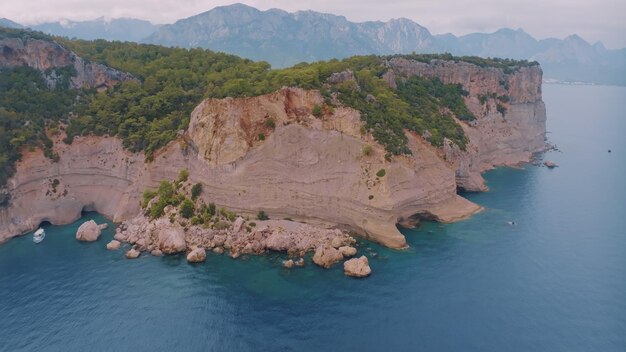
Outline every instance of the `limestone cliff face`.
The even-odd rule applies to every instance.
[[[400,58],[393,58],[388,61],[390,71],[385,77],[392,87],[400,76],[410,76],[415,75],[431,78],[437,77],[445,83],[461,84],[469,94],[465,99],[466,105],[478,120],[468,123],[459,121],[469,139],[469,143],[466,151],[461,151],[457,146],[447,142],[443,149],[446,159],[455,163],[458,187],[470,191],[483,191],[487,189],[480,173],[495,166],[502,165],[510,165],[529,160],[533,153],[545,149],[546,118],[545,107],[541,95],[542,72],[540,66],[524,67],[507,74],[500,68],[483,68],[470,63],[436,60],[426,63]]]
[[[60,68],[71,66],[75,68],[76,74],[71,81],[72,88],[95,88],[101,90],[109,88],[122,81],[133,79],[132,75],[108,67],[103,65],[86,61],[71,51],[68,50],[57,43],[40,39],[2,38],[0,41],[0,68],[11,68],[23,66],[27,66],[39,70],[43,72],[49,69]]]
[[[398,221],[415,217],[425,217],[443,221],[455,221],[479,211],[480,207],[456,195],[455,171],[437,155],[437,151],[416,136],[409,135],[412,157],[396,157],[390,162],[385,160],[383,148],[369,137],[359,135],[359,112],[342,107],[317,119],[310,114],[311,108],[322,100],[319,93],[297,89],[284,89],[278,92],[257,98],[213,100],[205,101],[193,112],[188,135],[160,150],[152,163],[145,163],[143,155],[126,152],[117,138],[91,137],[77,138],[70,146],[56,140],[55,150],[60,156],[60,162],[51,163],[38,151],[25,154],[8,186],[11,196],[10,206],[0,209],[0,240],[31,230],[44,221],[60,224],[77,220],[82,210],[95,210],[117,221],[128,219],[138,214],[141,193],[164,179],[174,179],[182,168],[189,169],[191,181],[203,183],[202,198],[243,214],[255,215],[261,209],[274,218],[289,217],[293,219],[354,229],[363,236],[391,247],[398,248],[405,246],[406,241],[395,226]],[[269,114],[275,120],[275,128],[268,127],[264,121]],[[372,153],[368,156],[363,155],[363,146],[372,145]],[[259,140],[257,131],[268,133],[264,140]],[[380,169],[386,170],[384,177],[375,176]]]

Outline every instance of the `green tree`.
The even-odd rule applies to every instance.
[[[191,194],[192,200],[195,200],[202,192],[202,185],[201,183],[197,183],[193,185],[191,189]]]
[[[187,219],[191,218],[194,214],[195,209],[194,204],[190,199],[185,198],[182,202],[180,206],[180,212],[181,216]]]

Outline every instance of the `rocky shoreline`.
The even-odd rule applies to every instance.
[[[209,251],[217,255],[224,253],[235,259],[243,255],[261,255],[271,252],[287,253],[290,258],[282,262],[285,268],[301,267],[305,265],[305,257],[307,253],[313,252],[312,262],[327,269],[344,260],[344,271],[348,276],[359,277],[367,276],[372,272],[364,255],[357,261],[349,259],[358,253],[354,246],[356,240],[348,233],[339,229],[327,229],[289,220],[250,220],[239,216],[232,222],[219,219],[217,228],[211,228],[207,226],[193,225],[181,215],[179,209],[170,205],[165,208],[164,216],[154,220],[143,214],[122,223],[117,227],[113,240],[107,244],[107,249],[119,250],[123,242],[132,246],[126,253],[127,258],[134,259],[145,253],[155,256],[185,254],[188,262],[193,263],[204,262]]]

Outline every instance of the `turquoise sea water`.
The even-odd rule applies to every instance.
[[[182,256],[158,258],[145,255],[134,261],[123,259],[124,251],[111,252],[104,249],[114,230],[108,229],[96,243],[79,243],[73,238],[78,224],[48,228],[45,242],[34,246],[31,234],[0,245],[0,351],[151,351],[155,350],[218,351],[320,351],[358,350],[381,351],[626,351],[626,87],[545,85],[544,96],[548,109],[549,139],[562,150],[545,155],[561,166],[553,170],[532,166],[521,169],[501,168],[485,174],[492,192],[467,196],[487,209],[469,220],[448,225],[428,223],[415,230],[405,230],[411,249],[396,252],[363,242],[358,251],[369,255],[374,275],[361,281],[343,276],[341,265],[327,271],[309,264],[305,269],[282,270],[278,255],[234,259],[210,254],[205,264],[189,265]],[[85,214],[87,218],[103,219],[96,214]]]

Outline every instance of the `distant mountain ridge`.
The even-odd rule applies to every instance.
[[[609,50],[600,42],[591,45],[575,34],[562,40],[553,38],[537,40],[521,29],[516,30],[504,28],[492,33],[474,33],[458,37],[452,34],[434,35],[426,28],[406,18],[358,23],[348,21],[345,17],[311,11],[300,11],[292,13],[277,9],[262,11],[244,4],[235,4],[215,8],[206,12],[180,20],[170,25],[157,26],[145,21],[129,19],[118,19],[107,21],[101,18],[93,21],[42,24],[31,28],[52,34],[83,39],[99,39],[131,41],[187,48],[200,47],[234,54],[254,60],[268,61],[273,67],[286,67],[305,61],[309,62],[360,55],[374,54],[379,55],[417,53],[439,53],[448,52],[454,55],[468,55],[535,60],[541,62],[546,80],[619,85],[626,85],[626,49]],[[10,21],[7,26],[20,24]]]
[[[138,42],[155,32],[161,26],[153,24],[148,21],[129,18],[122,18],[108,19],[101,17],[94,20],[86,21],[77,21],[63,20],[56,22],[51,22],[30,26],[24,26],[7,19],[0,19],[0,26],[12,28],[23,28],[28,27],[32,29],[53,35],[88,40],[103,39],[111,41],[131,41]]]

